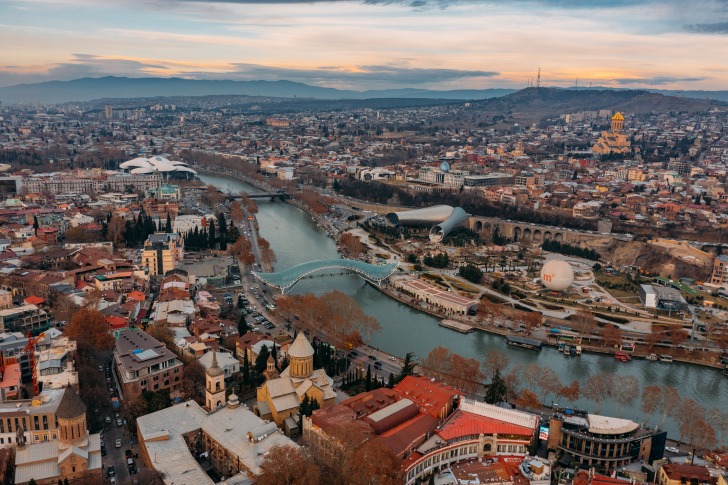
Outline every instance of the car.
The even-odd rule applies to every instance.
[[[117,448],[121,448],[122,444],[121,439],[116,439],[115,442],[115,447]]]
[[[106,453],[106,449],[103,445],[100,450],[101,452],[102,457],[105,456],[106,456],[107,452]]]
[[[117,427],[121,427],[122,425],[123,424],[121,419],[120,418],[116,420],[116,425]]]
[[[105,423],[107,424],[111,424],[112,421],[110,417],[108,415],[105,419]]]
[[[112,464],[112,466],[108,466],[107,471],[107,476],[109,477],[113,477],[116,475],[115,472],[115,468]]]
[[[376,360],[376,356],[372,355],[370,355],[367,357],[371,360]]]
[[[109,480],[109,483],[113,485],[116,485],[117,483],[116,477],[115,476],[111,476]]]
[[[389,356],[388,359],[392,361],[396,361],[397,360],[395,356]]]
[[[357,351],[352,350],[349,354],[349,355],[353,357],[357,357],[359,355]]]
[[[127,459],[132,458],[133,454],[131,450],[130,449],[126,449],[125,452],[125,456]]]

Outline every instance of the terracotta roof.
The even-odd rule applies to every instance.
[[[57,418],[62,419],[72,419],[83,415],[86,411],[86,407],[76,392],[69,386],[65,390],[64,394],[60,402],[56,411]]]
[[[533,433],[533,429],[501,421],[491,418],[457,410],[446,422],[437,433],[445,440],[449,440],[463,436],[484,434],[491,435],[495,433],[499,434],[518,435],[530,437]]]

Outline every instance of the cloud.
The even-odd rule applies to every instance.
[[[686,31],[693,33],[716,34],[728,34],[728,22],[719,22],[715,23],[691,24],[684,26]]]
[[[646,78],[624,78],[614,79],[613,82],[620,85],[638,84],[645,85],[663,85],[686,82],[698,82],[706,80],[706,77],[681,77],[657,76],[656,77]]]
[[[232,65],[233,70],[223,74],[219,73],[189,72],[184,74],[191,78],[251,80],[288,80],[320,85],[342,84],[354,85],[360,83],[371,86],[402,86],[425,85],[439,83],[445,83],[470,78],[491,78],[499,76],[499,72],[493,71],[449,69],[443,68],[423,68],[389,65],[335,66],[324,66],[313,69],[301,69],[260,65],[256,64],[237,63]]]

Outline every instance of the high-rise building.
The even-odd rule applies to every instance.
[[[113,107],[110,105],[106,105],[105,108],[105,113],[106,119],[112,119],[113,115]]]

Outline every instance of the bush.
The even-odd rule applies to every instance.
[[[482,274],[481,270],[474,265],[468,264],[460,267],[459,271],[459,275],[465,279],[473,283],[479,283],[482,279]]]

